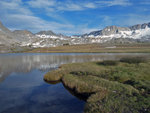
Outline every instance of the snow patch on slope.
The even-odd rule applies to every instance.
[[[44,38],[50,38],[55,39],[59,38],[59,37],[51,35],[47,35],[44,34],[40,35],[36,35],[37,37]]]

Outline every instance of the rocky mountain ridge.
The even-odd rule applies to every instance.
[[[11,31],[7,28],[0,22],[0,48],[4,48],[4,46],[11,48],[14,47],[30,47],[34,48],[41,47],[52,47],[64,45],[84,44],[97,43],[124,43],[143,42],[150,42],[150,22],[148,23],[140,24],[129,27],[108,26],[105,28],[101,30],[95,31],[85,34],[81,35],[67,36],[61,34],[57,34],[49,30],[50,31],[41,31],[35,34],[32,33],[32,32],[25,30],[19,30]]]
[[[143,23],[145,24],[140,24],[129,27],[124,27],[112,26],[108,26],[102,30],[94,31],[88,34],[81,35],[81,37],[104,37],[102,36],[108,37],[106,36],[111,37],[111,35],[119,34],[120,36],[117,37],[122,37],[124,33],[124,37],[128,37],[131,38],[128,36],[140,33],[143,34],[141,33],[147,32],[149,35],[150,23]],[[141,36],[137,37],[140,38],[140,37]],[[133,36],[132,38],[134,38]],[[137,38],[136,36],[135,38]]]

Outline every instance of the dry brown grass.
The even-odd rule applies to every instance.
[[[77,53],[104,53],[106,52],[111,53],[134,53],[132,52],[137,53],[150,53],[150,44],[128,44],[116,45],[112,45],[96,44],[84,44],[80,45],[62,46],[57,47],[41,48],[37,48],[27,52],[37,53],[35,52],[40,53],[72,53],[70,52]],[[110,47],[112,46],[116,46],[116,48],[108,48],[106,47]]]

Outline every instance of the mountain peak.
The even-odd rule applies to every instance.
[[[150,29],[150,21],[149,23],[139,24],[132,26],[129,28],[132,30],[145,29],[147,27],[149,27]]]
[[[53,31],[50,30],[46,31],[41,31],[35,34],[38,35],[54,35],[55,36],[56,35]]]

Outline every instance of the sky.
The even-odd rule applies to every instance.
[[[124,27],[139,24],[150,22],[150,0],[0,0],[0,21],[7,27],[12,30],[28,30],[34,33],[36,33],[43,30],[51,30],[57,33],[61,33],[67,35],[76,35],[81,34],[88,33],[92,31],[99,30],[111,25],[122,26]]]

